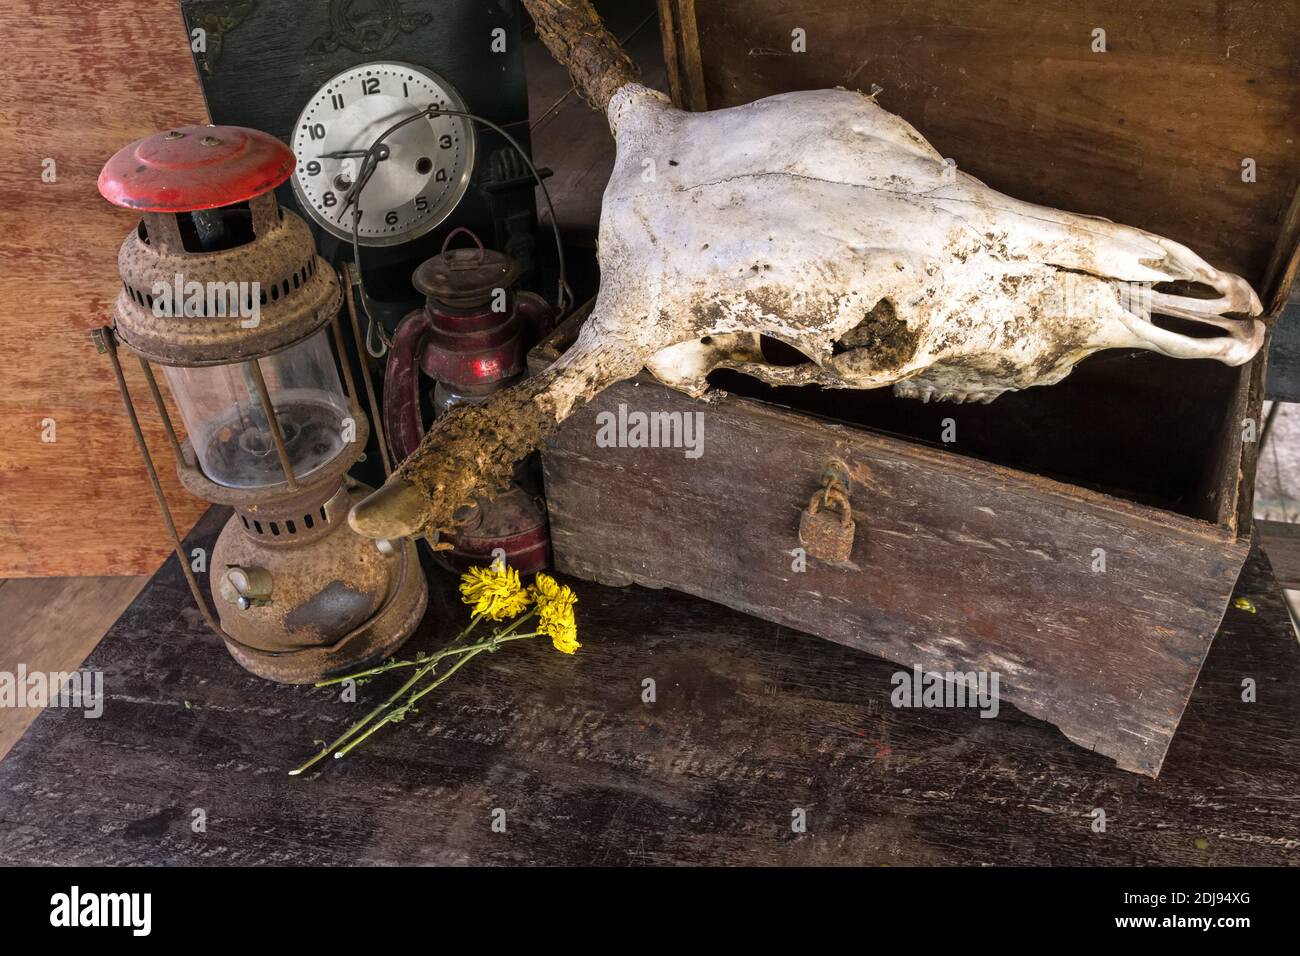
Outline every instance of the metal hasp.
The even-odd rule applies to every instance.
[[[385,376],[384,423],[397,461],[405,458],[420,444],[424,431],[418,373],[422,372],[435,382],[432,403],[436,416],[459,404],[481,402],[523,376],[527,349],[548,331],[554,314],[541,297],[514,289],[523,269],[518,261],[504,253],[486,249],[475,234],[464,226],[449,233],[439,255],[433,256],[414,271],[413,286],[427,297],[425,307],[406,316],[396,330]],[[525,473],[491,500],[478,500],[461,514],[458,531],[434,544],[439,562],[456,571],[492,561],[495,554],[504,553],[508,564],[526,574],[546,568],[550,561],[549,531],[543,503]],[[449,248],[458,233],[469,237],[474,247]]]
[[[279,207],[273,191],[294,170],[294,155],[273,136],[238,127],[190,126],[159,133],[128,145],[110,160],[99,177],[100,193],[112,203],[142,213],[118,252],[122,288],[115,303],[112,329],[96,330],[96,345],[109,354],[132,428],[179,559],[199,608],[239,663],[261,677],[288,683],[310,683],[390,654],[412,633],[427,608],[427,590],[414,541],[381,548],[349,529],[346,514],[370,489],[348,478],[347,471],[364,453],[370,432],[348,364],[339,314],[342,299],[339,277],[316,253],[309,229],[298,216]],[[142,432],[116,347],[120,344],[136,356],[170,444],[183,487],[204,500],[235,508],[209,559],[214,616],[191,570]],[[162,368],[188,436],[180,440],[154,374],[153,363]]]

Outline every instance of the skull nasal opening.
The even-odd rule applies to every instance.
[[[910,360],[917,350],[919,334],[908,327],[907,323],[899,317],[895,304],[891,298],[884,296],[864,316],[861,321],[832,344],[832,354],[837,355],[856,349],[868,349],[879,366],[898,367]]]

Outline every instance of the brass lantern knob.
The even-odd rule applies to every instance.
[[[235,604],[242,610],[269,604],[272,592],[272,577],[269,571],[261,567],[232,565],[227,567],[222,576],[220,587],[222,595],[228,602]]]

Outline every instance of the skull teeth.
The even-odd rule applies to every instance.
[[[989,404],[1006,390],[959,390],[953,389],[945,390],[926,384],[908,381],[894,383],[893,389],[895,396],[902,398],[917,399],[924,403],[943,401],[958,403],[976,403]]]

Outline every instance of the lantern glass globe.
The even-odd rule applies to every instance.
[[[286,480],[251,368],[246,363],[203,367],[163,367],[202,472],[215,483],[232,488],[270,487]],[[296,480],[305,480],[346,450],[350,412],[328,341],[328,329],[321,329],[301,342],[258,360]]]

